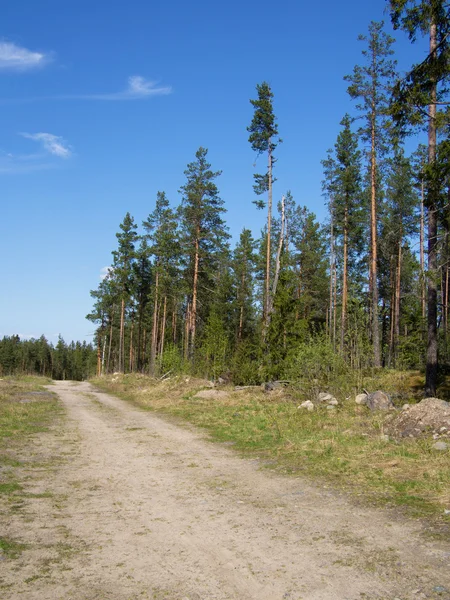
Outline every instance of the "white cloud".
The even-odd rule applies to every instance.
[[[81,95],[65,96],[60,96],[61,99],[75,99],[98,100],[108,100],[112,101],[142,99],[154,96],[171,94],[172,90],[171,86],[158,86],[156,82],[148,80],[139,75],[129,76],[126,89],[122,91],[111,93]]]
[[[113,274],[113,267],[111,266],[104,266],[106,267],[102,267],[100,271],[100,279],[103,280],[107,277]]]
[[[49,153],[55,156],[66,159],[72,155],[72,150],[62,137],[47,133],[35,133],[37,134],[22,133],[21,135],[24,137],[41,143],[44,149]]]
[[[50,56],[40,52],[34,52],[10,42],[4,42],[0,42],[0,69],[21,71],[38,68],[43,66],[50,61]]]

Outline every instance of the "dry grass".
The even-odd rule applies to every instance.
[[[383,436],[388,415],[375,413],[355,404],[353,398],[347,399],[338,397],[341,402],[337,410],[330,411],[323,408],[310,412],[298,408],[299,402],[304,398],[298,390],[266,394],[257,389],[234,391],[231,387],[226,398],[209,399],[196,397],[196,392],[209,386],[207,381],[186,377],[176,377],[160,382],[141,375],[116,376],[93,381],[102,389],[115,393],[145,409],[160,411],[181,418],[207,430],[214,440],[233,442],[236,449],[246,453],[257,452],[259,456],[268,458],[272,467],[289,474],[301,474],[327,481],[369,501],[404,507],[410,515],[431,517],[442,524],[450,522],[449,517],[444,514],[444,509],[450,509],[450,452],[438,452],[432,449],[433,439],[385,440]],[[392,372],[380,382],[374,378],[366,384],[369,389],[395,390],[398,404],[416,397],[417,374],[396,374]]]

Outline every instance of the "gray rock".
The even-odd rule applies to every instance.
[[[390,440],[389,435],[385,434],[381,434],[383,435],[380,435],[380,440],[387,442]]]
[[[335,398],[334,398],[330,400],[329,399],[328,404],[330,406],[338,406],[339,404],[338,400]]]
[[[307,400],[308,401],[305,401],[298,406],[298,408],[303,408],[308,410],[309,411],[313,411],[314,409],[314,405],[311,401]]]
[[[394,407],[392,402],[388,395],[381,391],[377,391],[368,395],[366,400],[366,404],[370,410],[374,411],[381,410],[388,410]]]
[[[355,398],[355,403],[359,405],[363,405],[366,404],[368,395],[364,393],[360,393],[362,394],[358,394]]]
[[[405,410],[409,410],[410,406],[410,404],[406,403],[402,406],[402,410],[407,411]]]
[[[331,404],[328,404],[326,407],[327,410],[335,410],[336,408],[336,406]]]
[[[335,399],[331,394],[323,392],[320,392],[318,395],[318,401],[322,403],[329,403],[330,401]]]
[[[447,443],[442,441],[438,441],[432,445],[432,448],[439,451],[444,451],[448,449],[448,445]]]

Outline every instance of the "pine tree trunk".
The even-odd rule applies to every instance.
[[[401,288],[402,257],[402,229],[400,234],[398,250],[396,274],[396,283],[395,302],[394,321],[395,325],[394,332],[394,342],[393,349],[394,367],[398,366],[397,365],[398,353],[398,347],[400,335],[400,310]]]
[[[264,342],[267,331],[271,299],[270,298],[270,290],[271,244],[272,205],[272,158],[271,139],[269,139],[268,144],[268,202],[267,225],[266,265],[265,282],[264,312],[263,310],[263,340]]]
[[[330,275],[329,298],[329,320],[328,318],[329,336],[330,340],[334,347],[333,330],[332,332],[333,314],[334,286],[335,257],[334,225],[333,213],[331,208],[330,212],[331,216],[330,231]]]
[[[371,275],[372,291],[371,302],[372,324],[372,337],[374,366],[379,367],[381,363],[379,333],[378,314],[378,296],[377,273],[377,185],[376,178],[377,174],[375,136],[376,138],[375,115],[375,107],[373,106],[372,122],[371,129]]]
[[[100,377],[101,373],[102,358],[101,357],[101,342],[99,332],[97,335],[97,377]]]
[[[270,327],[271,314],[273,310],[273,304],[277,289],[280,270],[281,259],[281,255],[283,244],[284,237],[285,215],[285,199],[282,195],[281,206],[281,224],[280,231],[279,240],[276,258],[274,279],[273,284],[272,292],[269,304],[269,311],[267,317],[267,327]]]
[[[189,337],[190,333],[191,315],[191,307],[190,302],[187,303],[186,314],[186,318],[184,332],[184,354],[185,360],[188,360],[189,356]]]
[[[189,358],[192,362],[194,356],[196,331],[197,309],[198,278],[199,272],[199,247],[200,231],[198,227],[197,227],[195,243],[194,270],[193,282],[192,303],[190,325],[190,337],[188,346]]]
[[[172,341],[175,345],[177,341],[177,306],[175,300],[174,302],[172,316]]]
[[[108,348],[107,369],[108,374],[110,371],[110,365],[112,348],[113,328],[113,318],[111,315],[110,321],[110,325],[109,344]]]
[[[159,351],[160,359],[160,364],[162,364],[163,355],[164,349],[165,331],[166,327],[167,303],[167,296],[164,296],[163,313],[161,328],[161,332],[160,347]]]
[[[120,323],[119,340],[119,351],[118,370],[120,373],[124,373],[124,327],[125,305],[125,301],[122,296],[121,305]]]
[[[344,211],[343,236],[343,263],[342,286],[342,297],[341,320],[340,349],[342,355],[344,351],[345,337],[347,321],[347,312],[348,290],[348,208],[346,204]]]
[[[241,282],[241,288],[240,313],[238,330],[238,334],[237,338],[240,342],[242,338],[243,329],[244,315],[244,289],[246,281],[246,275],[245,270],[242,275]]]
[[[422,317],[425,322],[426,315],[426,284],[425,269],[424,246],[424,230],[425,226],[424,209],[424,182],[422,179],[421,188],[420,218],[420,262],[421,284],[421,295]]]
[[[152,377],[154,375],[157,343],[158,317],[159,286],[159,273],[157,270],[155,279],[154,302],[152,332],[150,353],[150,357],[149,372]]]
[[[437,384],[438,352],[437,326],[437,213],[436,192],[435,185],[432,181],[429,197],[428,214],[428,316],[427,322],[428,326],[428,337],[425,390],[426,396],[435,396]],[[432,80],[431,102],[429,106],[428,151],[428,162],[431,166],[436,161],[436,105],[437,87],[436,82]],[[437,47],[437,30],[435,21],[433,16],[430,28],[430,56],[435,60]]]
[[[133,319],[131,323],[130,338],[129,359],[129,372],[133,373],[134,368],[133,359],[133,335],[134,325],[134,321]]]

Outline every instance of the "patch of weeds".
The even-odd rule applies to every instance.
[[[13,494],[18,491],[22,490],[22,486],[16,482],[7,482],[3,483],[0,483],[0,494],[6,495],[10,495]]]
[[[0,537],[0,554],[8,558],[13,559],[18,558],[21,554],[26,548],[26,544],[21,543],[11,539],[5,538]]]

